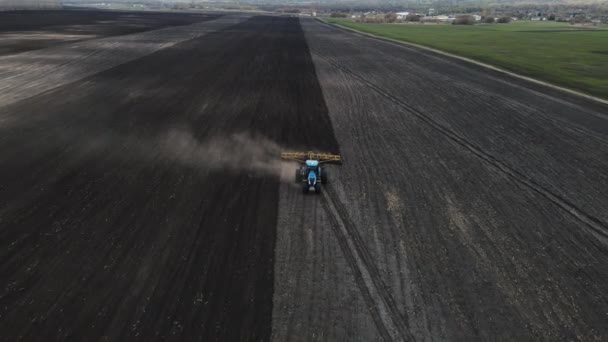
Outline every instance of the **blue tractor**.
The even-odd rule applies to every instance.
[[[282,159],[296,161],[303,164],[295,170],[295,182],[302,184],[302,192],[306,194],[312,191],[318,194],[321,192],[321,184],[328,184],[328,171],[320,164],[336,164],[341,165],[341,157],[338,155],[324,153],[304,152],[284,152],[280,154]]]

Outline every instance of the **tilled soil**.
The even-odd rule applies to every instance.
[[[79,41],[96,38],[129,34],[173,26],[188,25],[218,17],[218,15],[151,12],[122,12],[83,10],[57,10],[55,11],[20,11],[0,12],[0,56],[10,54],[46,48],[63,43]]]
[[[4,56],[0,56],[0,106],[5,106],[43,93],[97,74],[103,71],[138,59],[155,52],[185,41],[199,38],[209,33],[220,31],[251,18],[251,15],[235,13],[191,24],[147,31],[133,34],[94,39],[76,43],[59,45],[49,48]]]
[[[304,36],[296,18],[257,17],[242,24],[164,50],[81,81],[1,109],[0,116],[18,112],[20,118],[1,130],[0,153],[2,157],[0,203],[1,264],[0,276],[6,284],[0,297],[2,335],[31,340],[40,338],[85,340],[101,336],[114,339],[140,339],[269,340],[273,290],[273,262],[280,178],[255,163],[258,156],[279,151],[275,145],[338,151]],[[224,158],[227,164],[213,165]]]
[[[282,17],[228,15],[181,29],[165,28],[135,35],[128,40],[101,39],[0,58],[0,88],[11,96],[0,95],[0,292],[0,335],[11,340],[166,340],[243,341],[562,340],[604,340],[608,334],[608,222],[608,116],[608,107],[415,48],[361,36],[314,20]],[[304,196],[292,181],[294,165],[281,165],[275,158],[282,149],[341,152],[345,165],[331,168],[331,179],[321,195]],[[116,51],[132,45],[132,51],[110,58]],[[97,60],[111,61],[97,68]],[[31,54],[27,62],[16,57]]]

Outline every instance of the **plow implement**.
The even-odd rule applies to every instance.
[[[315,160],[320,163],[330,163],[340,165],[342,164],[342,159],[340,155],[331,154],[327,153],[319,153],[311,151],[306,152],[281,152],[281,159],[294,161],[304,163],[308,160]]]
[[[285,152],[281,153],[281,159],[297,162],[301,164],[295,171],[295,182],[302,184],[303,193],[308,193],[313,190],[317,194],[321,192],[321,184],[327,184],[329,180],[329,176],[327,170],[320,164],[329,164],[342,165],[342,159],[340,155],[307,151],[309,152]]]

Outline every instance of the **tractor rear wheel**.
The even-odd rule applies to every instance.
[[[306,185],[305,183],[303,187],[302,190],[303,188],[303,193],[306,194],[309,192],[309,186],[307,182]]]
[[[325,170],[323,170],[321,180],[322,184],[328,184],[329,180],[329,176],[327,171]]]

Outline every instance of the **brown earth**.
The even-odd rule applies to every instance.
[[[426,51],[358,35],[311,19],[259,16],[226,28],[226,22],[188,29],[205,35],[151,53],[84,78],[47,87],[44,74],[38,83],[14,82],[18,95],[29,89],[44,89],[28,98],[18,97],[0,106],[0,290],[0,336],[13,340],[195,340],[216,341],[536,340],[604,340],[608,334],[608,210],[608,107]],[[316,149],[342,153],[345,164],[331,169],[331,180],[321,195],[304,196],[291,182],[293,169],[275,160],[281,149]],[[80,54],[64,66],[66,75],[92,63]],[[94,44],[96,56],[108,44]],[[177,32],[171,32],[161,42],[169,42]]]

